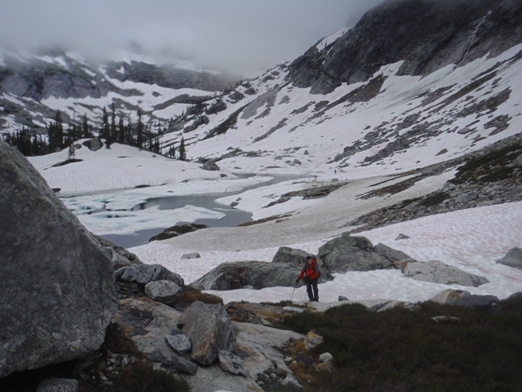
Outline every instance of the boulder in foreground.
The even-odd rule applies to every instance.
[[[105,331],[116,311],[115,288],[111,261],[106,255],[93,237],[55,195],[41,176],[18,151],[0,141],[0,214],[2,218],[0,222],[0,274],[2,282],[0,329],[0,378],[13,372],[38,368],[46,365],[68,361],[97,350],[104,341]]]

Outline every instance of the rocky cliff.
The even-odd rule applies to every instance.
[[[493,57],[522,41],[522,29],[520,22],[522,15],[522,3],[515,0],[457,0],[426,1],[412,0],[389,0],[366,13],[356,25],[335,42],[319,50],[317,46],[312,47],[290,65],[289,79],[298,87],[312,87],[312,93],[323,94],[330,92],[343,83],[363,82],[369,79],[381,66],[402,61],[402,65],[398,71],[397,75],[427,75],[445,66],[452,64],[457,66],[466,64],[478,58],[489,55]]]

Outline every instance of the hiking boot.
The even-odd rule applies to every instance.
[[[318,299],[320,298],[316,297],[311,300],[317,302],[320,300]]]

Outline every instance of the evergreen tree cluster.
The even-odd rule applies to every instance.
[[[160,144],[160,136],[168,131],[168,126],[159,122],[144,124],[142,120],[142,112],[138,108],[138,122],[134,124],[128,119],[121,117],[117,120],[115,105],[112,103],[110,114],[104,106],[102,117],[102,124],[98,131],[98,138],[105,139],[107,149],[115,142],[132,146],[159,154],[164,153],[168,158],[186,160],[186,151],[184,139],[182,138],[179,147],[177,157],[175,143],[170,141],[168,145]],[[74,142],[82,138],[92,138],[96,136],[93,126],[89,124],[87,117],[84,115],[80,124],[75,123],[64,126],[62,113],[58,110],[52,123],[47,126],[46,132],[39,128],[33,129],[23,128],[13,132],[3,134],[3,140],[9,144],[16,147],[26,156],[42,155],[69,148],[69,159],[74,158]]]

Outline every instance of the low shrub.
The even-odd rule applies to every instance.
[[[146,362],[139,361],[123,371],[120,374],[113,382],[113,386],[108,389],[107,392],[145,392],[149,391],[160,392],[190,392],[191,389],[187,381],[163,370],[155,370],[152,365]]]
[[[311,383],[304,383],[310,391],[320,387],[323,391],[516,391],[522,384],[522,358],[520,354],[522,347],[522,298],[502,302],[502,312],[491,314],[462,307],[442,305],[430,302],[423,303],[419,312],[400,308],[374,313],[359,305],[347,305],[331,309],[322,314],[307,312],[286,317],[283,322],[286,327],[305,334],[313,328],[324,337],[324,344],[318,348],[323,352],[329,352],[334,356],[335,371]],[[461,321],[436,322],[431,318],[440,316],[457,317]]]

